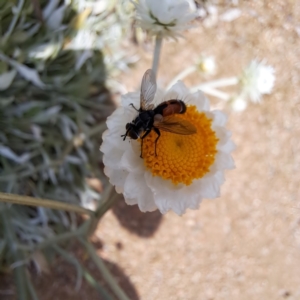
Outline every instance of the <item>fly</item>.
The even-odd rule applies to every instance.
[[[182,135],[189,135],[194,134],[198,131],[195,126],[186,120],[180,118],[175,114],[184,114],[186,111],[186,105],[182,100],[172,99],[161,103],[155,107],[153,103],[152,104],[157,88],[155,76],[151,69],[148,69],[145,73],[142,79],[140,97],[140,107],[138,110],[132,103],[130,104],[138,113],[137,117],[130,123],[126,123],[126,133],[122,136],[124,141],[128,135],[131,139],[141,139],[141,154],[140,156],[142,159],[143,139],[149,135],[152,130],[158,135],[155,141],[155,156],[157,156],[156,150],[156,146],[161,134],[160,135],[160,130]]]

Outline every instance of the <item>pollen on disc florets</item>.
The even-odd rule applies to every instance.
[[[218,140],[211,126],[212,120],[207,117],[205,113],[197,111],[196,106],[188,106],[185,113],[177,116],[190,122],[197,128],[197,133],[189,135],[183,135],[167,132],[161,130],[161,135],[157,143],[156,150],[157,154],[155,157],[155,140],[158,136],[153,130],[143,141],[143,147],[142,151],[145,166],[149,169],[154,176],[159,176],[165,179],[170,180],[176,185],[180,183],[190,185],[194,179],[199,179],[209,172],[211,166],[214,162],[217,151],[216,147]]]

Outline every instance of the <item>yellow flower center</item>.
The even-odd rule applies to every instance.
[[[184,135],[176,134],[160,130],[161,135],[157,143],[156,148],[157,156],[155,156],[155,140],[158,136],[153,130],[143,141],[143,158],[146,166],[154,176],[159,176],[165,179],[170,180],[176,185],[182,183],[186,185],[190,185],[194,179],[202,178],[205,174],[209,172],[210,166],[215,162],[215,156],[217,152],[216,147],[218,140],[215,133],[211,127],[212,120],[207,118],[205,114],[197,111],[196,106],[188,106],[186,113],[175,115],[182,119],[187,120],[197,128],[197,133],[189,135]]]

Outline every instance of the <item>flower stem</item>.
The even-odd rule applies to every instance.
[[[113,299],[111,295],[99,284],[97,282],[93,276],[86,270],[75,256],[64,250],[60,247],[54,244],[52,246],[64,259],[68,261],[75,266],[75,267],[77,271],[77,282],[75,288],[76,292],[80,289],[82,277],[84,277],[88,283],[98,291],[105,300],[111,300]]]
[[[119,300],[130,300],[121,288],[117,283],[105,264],[99,256],[98,256],[96,251],[92,244],[90,243],[86,240],[82,238],[79,238],[80,242],[84,245],[91,258],[101,273],[103,277],[108,284]]]
[[[88,236],[92,235],[96,229],[99,221],[103,216],[116,202],[119,198],[119,196],[115,191],[112,185],[109,185],[106,190],[101,201],[98,206],[93,217],[91,217],[91,222],[90,227],[88,232]]]
[[[69,211],[73,211],[74,212],[83,214],[92,215],[94,214],[94,212],[88,209],[86,209],[77,205],[62,202],[53,200],[38,198],[31,197],[27,196],[19,196],[21,195],[2,193],[0,191],[0,202],[5,202],[10,203],[37,207],[38,206],[45,207],[53,209]]]
[[[43,249],[54,244],[58,244],[69,240],[76,237],[86,236],[91,223],[91,219],[88,219],[78,228],[76,230],[63,233],[47,239],[43,242],[33,247],[30,247],[26,248],[23,246],[24,249],[28,251],[33,251],[37,249]]]
[[[117,194],[116,193],[113,186],[111,185],[109,185],[106,189],[106,190],[101,201],[95,212],[95,217],[99,219],[100,219],[111,206],[114,202]]]
[[[24,260],[23,254],[16,246],[17,242],[14,230],[12,227],[12,225],[9,212],[4,212],[4,209],[0,214],[3,225],[3,230],[5,238],[6,239],[12,263],[19,262]],[[19,264],[13,268],[14,281],[16,286],[17,292],[17,300],[28,300],[28,291],[26,281],[26,275],[27,277],[26,270],[24,264]]]
[[[103,297],[103,300],[112,300],[114,299],[109,292],[104,289],[97,281],[87,269],[83,268],[83,275],[85,279],[91,286],[97,290],[99,294]]]
[[[16,12],[15,10],[14,16],[10,24],[8,29],[3,38],[4,42],[6,43],[6,42],[11,35],[14,29],[21,14],[23,6],[25,2],[24,0],[20,0],[17,7],[16,8]]]
[[[27,275],[25,279],[27,284],[28,290],[30,295],[30,299],[35,300],[39,300],[38,295],[37,297],[36,291],[34,287],[28,274],[25,275]]]
[[[78,291],[80,288],[82,283],[83,271],[79,262],[76,257],[67,251],[63,250],[62,248],[55,244],[53,244],[52,247],[55,251],[71,264],[73,264],[76,269],[77,274],[76,277],[75,291]]]
[[[196,66],[189,66],[173,78],[172,80],[167,87],[166,90],[168,90],[179,80],[183,79],[192,73],[197,70]]]
[[[210,88],[203,88],[200,90],[205,93],[218,98],[222,100],[228,101],[230,99],[230,95],[224,92],[220,91],[216,89]],[[199,89],[193,88],[192,87],[191,92],[195,92]]]
[[[156,77],[157,74],[159,61],[161,49],[163,39],[161,35],[159,33],[156,37],[155,44],[154,54],[153,58],[152,69]]]
[[[229,86],[238,84],[239,80],[237,77],[231,77],[229,78],[225,78],[213,81],[212,81],[195,86],[190,89],[193,90],[198,90],[198,89],[202,90],[206,88],[212,88]]]

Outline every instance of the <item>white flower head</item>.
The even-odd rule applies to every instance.
[[[190,6],[186,0],[140,0],[137,3],[132,1],[137,11],[137,19],[141,27],[152,35],[158,35],[175,38],[181,36],[179,32],[183,30],[187,29],[191,27],[190,22],[196,17],[196,13],[190,12]]]
[[[216,64],[215,60],[213,56],[201,56],[197,64],[197,67],[199,71],[207,74],[214,74],[216,71]]]
[[[144,138],[132,139],[128,136],[134,137],[135,132],[128,134],[131,124],[143,124],[144,117],[134,109],[140,109],[140,93],[128,93],[122,97],[122,103],[107,120],[107,130],[103,135],[103,142],[100,149],[103,153],[104,170],[110,181],[116,188],[117,193],[123,193],[126,203],[130,205],[137,204],[142,212],[159,209],[162,214],[172,210],[181,216],[188,208],[197,209],[203,198],[213,199],[220,196],[220,187],[224,182],[224,170],[234,168],[234,163],[231,154],[235,147],[230,138],[231,134],[225,127],[227,118],[220,110],[210,111],[209,102],[202,92],[190,93],[183,83],[179,81],[168,91],[161,95],[154,96],[156,86],[144,93],[144,97],[149,97],[148,92],[153,94],[154,99],[151,104],[157,105],[148,109],[153,112],[162,107],[161,115],[154,115],[154,125],[160,132],[160,136],[153,130]],[[185,112],[172,113],[168,116],[162,116],[172,111],[171,107],[166,105],[165,101],[179,99],[183,101],[171,102],[186,108]],[[138,131],[138,135],[142,138],[145,133]],[[191,132],[186,132],[187,128],[196,128]]]
[[[243,111],[247,108],[248,102],[242,97],[238,97],[240,96],[236,97],[235,97],[230,100],[230,104],[233,110],[237,112]]]
[[[270,94],[273,88],[275,80],[275,72],[273,66],[265,65],[264,63],[260,63],[254,60],[250,64],[244,71],[240,79],[240,82],[242,90],[242,96],[245,96],[246,98],[250,98],[251,101],[255,103],[260,102],[261,98],[261,95],[266,94]]]

